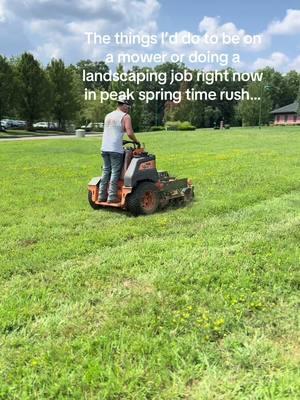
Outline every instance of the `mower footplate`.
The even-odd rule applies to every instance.
[[[114,207],[121,208],[122,206],[121,202],[116,203],[102,202],[96,202],[96,204],[100,205],[98,206],[107,207]]]

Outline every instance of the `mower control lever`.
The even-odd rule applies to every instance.
[[[140,142],[131,141],[125,140],[123,140],[123,145],[129,144],[133,144],[134,145],[134,149],[141,148],[141,146]]]

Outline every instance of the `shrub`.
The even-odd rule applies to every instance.
[[[166,122],[165,126],[167,130],[185,130],[183,131],[190,130],[194,130],[197,128],[194,126],[188,121],[180,122],[182,121],[169,121],[167,122]]]
[[[179,124],[179,130],[195,130],[196,128],[196,127],[192,125],[189,121],[185,121]]]
[[[150,131],[160,131],[165,130],[165,127],[163,126],[152,126],[150,129]]]
[[[165,124],[166,131],[167,130],[179,130],[179,127],[181,123],[180,121],[167,121]]]

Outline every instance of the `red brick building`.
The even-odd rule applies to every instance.
[[[276,109],[271,112],[274,116],[274,124],[277,125],[300,125],[300,115],[298,115],[299,104],[296,100],[295,102],[280,108]]]

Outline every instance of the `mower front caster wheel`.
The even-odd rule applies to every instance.
[[[141,182],[136,188],[133,193],[129,195],[127,202],[127,208],[131,214],[136,215],[134,216],[141,215],[149,215],[154,213],[157,209],[159,205],[159,196],[157,187],[151,182]]]

